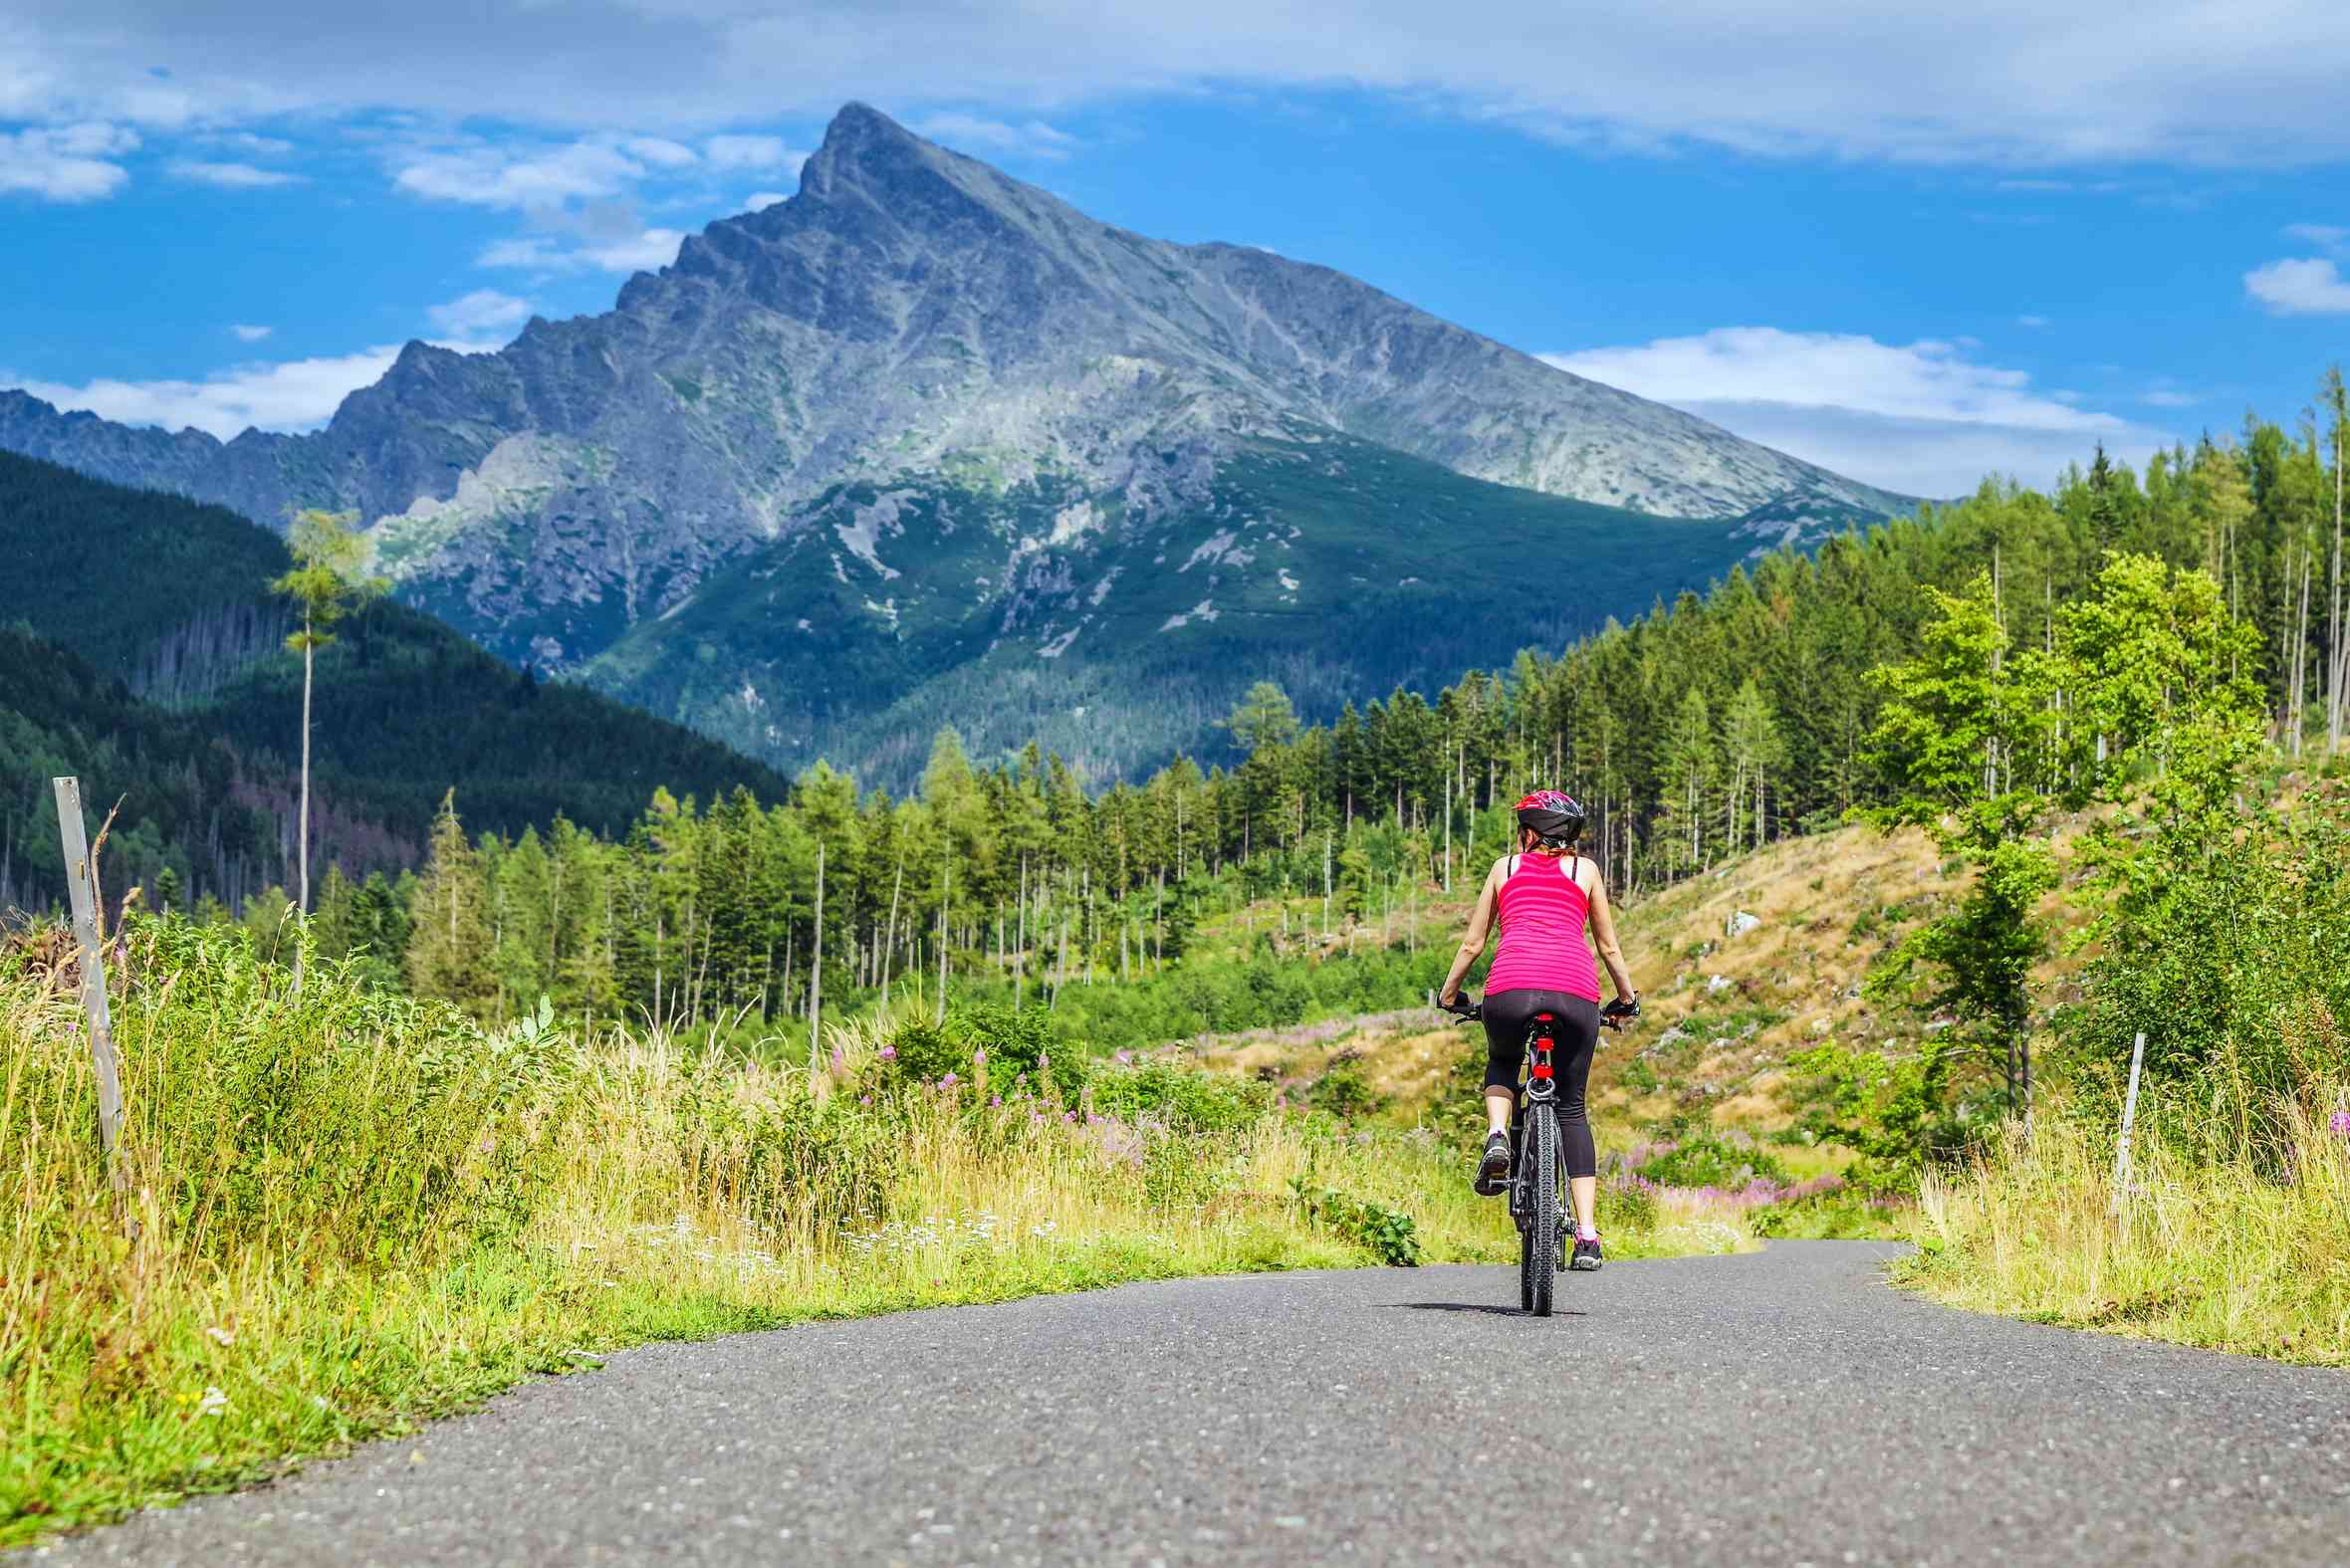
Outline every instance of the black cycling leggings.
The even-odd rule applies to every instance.
[[[1553,991],[1514,990],[1484,996],[1482,1013],[1489,1049],[1485,1086],[1517,1090],[1525,1057],[1528,1026],[1536,1013],[1548,1012],[1556,1019],[1552,1058],[1558,1097],[1557,1108],[1569,1178],[1596,1176],[1596,1152],[1586,1112],[1586,1088],[1600,1025],[1597,1002]]]

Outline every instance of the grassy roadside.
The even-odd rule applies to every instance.
[[[329,965],[300,994],[237,933],[140,921],[129,932],[115,1007],[124,1070],[129,1201],[112,1200],[94,1146],[95,1102],[71,980],[38,943],[0,954],[0,1159],[23,1193],[0,1229],[0,1546],[252,1479],[474,1402],[533,1373],[570,1371],[622,1344],[1178,1275],[1405,1260],[1510,1260],[1516,1244],[1501,1208],[1468,1193],[1462,1155],[1429,1129],[1374,1127],[1280,1103],[1275,1087],[1154,1059],[1059,1061],[1016,1019],[872,1020],[835,1032],[818,1081],[684,1041],[607,1030],[587,1038],[541,1018],[488,1031],[452,1011],[370,993]],[[1748,1215],[1651,1206],[1608,1217],[1615,1255],[1754,1245]]]
[[[2254,1158],[2193,1161],[2179,1153],[2180,1141],[2141,1132],[2127,1202],[2116,1204],[2112,1136],[2061,1116],[2041,1116],[2028,1139],[2015,1129],[1972,1168],[1925,1183],[1917,1226],[1921,1250],[1903,1269],[1902,1280],[1946,1305],[2307,1364],[2350,1367],[2350,1109],[2279,1108],[2280,1141]],[[2350,1107],[2350,1084],[2311,1094],[2318,1106]]]

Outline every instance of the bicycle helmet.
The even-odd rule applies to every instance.
[[[1555,789],[1538,789],[1522,798],[1515,806],[1517,819],[1521,825],[1534,832],[1546,847],[1563,848],[1573,843],[1584,828],[1586,817],[1583,807],[1570,795]]]

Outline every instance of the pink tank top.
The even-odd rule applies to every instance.
[[[1535,854],[1513,857],[1517,865],[1498,893],[1501,940],[1484,988],[1488,995],[1517,990],[1550,990],[1598,1002],[1599,991],[1594,954],[1584,939],[1588,900],[1561,858]]]

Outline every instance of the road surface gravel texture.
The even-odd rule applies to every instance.
[[[1516,1312],[1514,1268],[1451,1266],[1197,1279],[627,1350],[598,1372],[534,1382],[469,1415],[238,1496],[199,1500],[36,1552],[64,1564],[1062,1563],[1882,1564],[2350,1563],[2350,1376],[1960,1313],[1903,1295],[1882,1282],[1889,1244],[1781,1241],[1759,1255],[1625,1263],[1559,1280],[1561,1314],[1543,1321]]]

